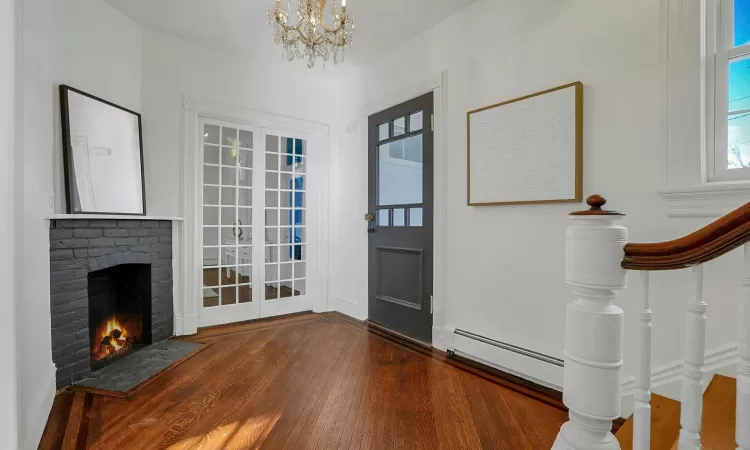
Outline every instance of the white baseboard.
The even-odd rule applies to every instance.
[[[652,392],[674,400],[679,401],[680,387],[683,371],[683,360],[676,360],[652,369]],[[706,351],[704,369],[706,373],[704,380],[704,393],[715,372],[736,362],[737,348],[737,343],[733,342]],[[632,415],[635,390],[635,376],[630,376],[622,383],[622,404],[621,417],[626,418]]]
[[[175,315],[174,320],[174,332],[175,336],[181,336],[192,335],[197,333],[198,325],[198,314],[190,314],[192,315],[180,316]]]
[[[449,346],[448,345],[448,338],[446,334],[447,332],[442,328],[433,326],[432,331],[432,343],[433,347],[438,349],[442,351],[447,351]]]
[[[338,297],[332,297],[329,302],[329,311],[336,311],[361,321],[367,320],[368,316],[366,309],[361,304]]]
[[[56,367],[50,361],[50,365],[47,371],[47,375],[45,381],[35,393],[34,396],[27,405],[22,405],[22,420],[21,449],[26,450],[33,450],[37,449],[46,425],[52,406],[56,392]]]

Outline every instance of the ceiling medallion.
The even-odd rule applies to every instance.
[[[287,60],[302,59],[308,59],[307,67],[313,68],[318,58],[322,59],[325,64],[332,57],[335,64],[343,62],[345,49],[350,46],[354,27],[353,20],[346,10],[346,0],[341,0],[341,9],[332,4],[332,12],[333,22],[332,27],[325,26],[324,15],[327,0],[299,0],[297,13],[298,19],[296,25],[289,25],[288,20],[289,12],[281,7],[280,0],[276,0],[276,6],[269,10],[269,24],[274,27],[274,42],[281,45]]]

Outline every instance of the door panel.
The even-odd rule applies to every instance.
[[[258,318],[257,302],[253,300],[252,239],[253,231],[252,208],[252,170],[255,144],[261,130],[221,122],[203,121],[201,129],[203,140],[203,177],[202,200],[203,207],[202,232],[203,264],[201,326],[206,326]]]
[[[369,319],[424,342],[431,342],[432,326],[431,304],[433,263],[433,135],[430,122],[433,114],[433,95],[431,93],[369,117],[369,209],[371,214],[369,252]]]

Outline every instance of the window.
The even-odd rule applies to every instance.
[[[716,14],[719,20],[713,20],[707,13],[707,48],[713,48],[715,53],[713,64],[715,68],[714,107],[707,116],[708,121],[713,123],[713,151],[707,155],[710,181],[750,180],[750,0],[717,0]],[[710,80],[710,57],[708,75]],[[712,31],[712,23],[716,24]],[[711,127],[709,125],[709,139]]]

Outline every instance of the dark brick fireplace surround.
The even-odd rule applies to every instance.
[[[151,330],[153,343],[173,337],[172,222],[155,220],[66,219],[50,221],[51,299],[52,357],[57,369],[57,385],[58,389],[78,381],[91,373],[90,353],[88,275],[92,272],[124,264],[149,264],[151,272]]]

